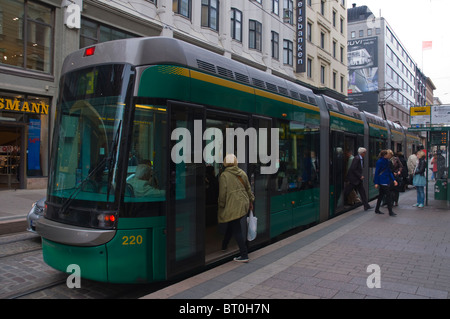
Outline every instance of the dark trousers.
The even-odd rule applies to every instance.
[[[242,258],[247,259],[248,257],[248,252],[241,226],[241,222],[242,218],[244,218],[247,216],[242,216],[244,217],[228,222],[227,224],[225,233],[224,238],[222,244],[222,249],[226,249],[230,240],[233,236],[239,247],[240,253]]]
[[[393,208],[393,199],[391,187],[386,185],[379,185],[379,194],[376,205],[375,212],[378,212],[382,201],[384,197],[384,199],[387,204],[388,208],[390,214],[393,213],[392,206]]]
[[[355,184],[349,183],[347,184],[344,189],[344,199],[346,199],[351,191],[354,189],[358,192],[365,209],[369,209],[370,208],[363,185],[363,183],[361,182],[357,185],[353,185]]]

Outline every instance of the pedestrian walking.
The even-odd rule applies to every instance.
[[[393,184],[394,187],[399,186],[394,176],[390,167],[390,159],[393,153],[389,150],[382,150],[379,155],[379,158],[376,164],[375,174],[374,179],[375,188],[379,190],[379,194],[375,210],[375,214],[385,214],[379,210],[383,197],[386,200],[389,212],[389,215],[393,217],[397,215],[397,214],[393,212],[393,200],[392,196],[391,185]]]
[[[412,206],[422,208],[424,207],[425,196],[425,192],[424,190],[426,183],[426,179],[425,175],[426,167],[425,154],[422,150],[417,153],[418,162],[414,173],[413,184],[416,188],[417,194],[417,203]]]
[[[399,193],[403,183],[403,179],[402,175],[403,165],[400,160],[398,156],[398,154],[391,154],[393,155],[390,160],[391,160],[392,166],[392,170],[394,177],[398,184],[397,186],[393,187],[392,186],[393,205],[398,207]]]
[[[344,189],[344,199],[348,198],[349,193],[353,190],[356,190],[359,194],[359,195],[366,211],[371,208],[368,202],[365,190],[363,185],[364,175],[363,177],[364,160],[367,150],[361,146],[358,150],[358,155],[354,157],[350,166],[347,173],[347,179],[348,183]]]
[[[400,161],[402,165],[401,175],[402,179],[402,182],[400,186],[399,184],[400,192],[405,192],[405,191],[407,188],[408,180],[408,171],[407,162],[403,153],[401,152],[397,152],[397,156]]]
[[[225,168],[219,178],[218,218],[218,222],[226,225],[225,235],[222,244],[222,250],[226,250],[230,240],[233,236],[239,247],[240,253],[239,257],[234,258],[235,261],[242,262],[249,262],[248,253],[246,243],[242,231],[241,222],[246,216],[249,210],[253,210],[253,204],[254,198],[247,175],[242,169],[238,168],[237,157],[233,154],[228,154],[224,159],[223,164]]]
[[[414,171],[417,165],[418,161],[417,155],[417,151],[414,151],[408,158],[407,162],[408,172],[408,184],[411,185],[412,185],[412,183],[414,175]]]

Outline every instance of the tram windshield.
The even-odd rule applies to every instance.
[[[91,201],[100,204],[115,202],[115,192],[120,146],[119,140],[124,128],[124,114],[126,110],[126,93],[130,81],[131,67],[126,65],[104,65],[86,69],[75,71],[64,76],[61,82],[61,92],[57,110],[57,118],[55,126],[51,173],[49,179],[48,194],[52,202],[61,204],[63,210],[81,201]]]

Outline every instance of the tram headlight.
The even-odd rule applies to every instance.
[[[114,228],[117,220],[117,214],[114,212],[104,212],[106,213],[101,213],[97,215],[98,227],[102,228],[106,228],[111,229],[109,228]]]

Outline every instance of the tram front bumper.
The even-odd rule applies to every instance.
[[[83,246],[85,247],[102,245],[110,241],[115,235],[117,230],[104,230],[80,227],[72,225],[64,224],[50,220],[46,218],[41,218],[36,221],[36,232],[42,237],[51,241],[58,243],[76,246]]]

